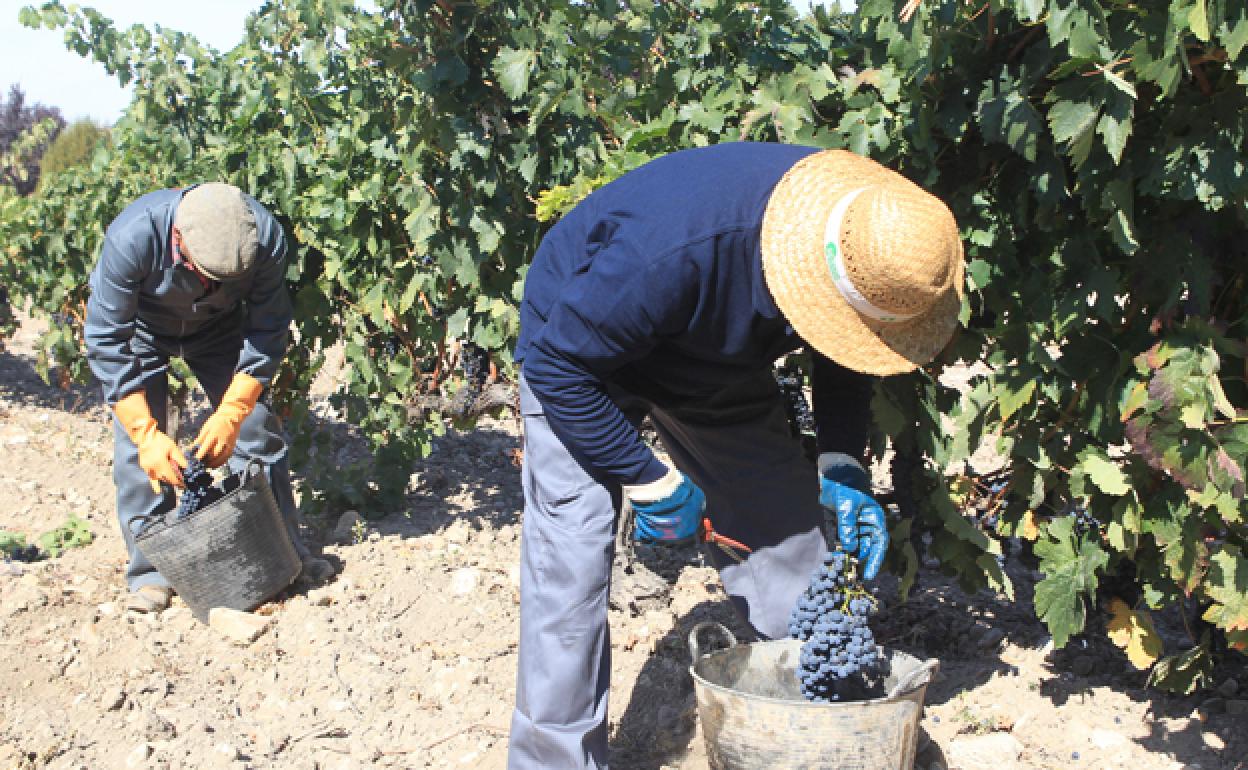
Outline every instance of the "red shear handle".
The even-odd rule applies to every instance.
[[[745,553],[751,553],[752,549],[740,542],[715,532],[708,516],[704,517],[702,522],[701,535],[703,541],[717,546],[739,561],[741,560],[736,551],[741,551]]]

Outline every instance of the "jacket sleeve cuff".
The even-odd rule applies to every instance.
[[[869,476],[860,462],[852,456],[844,453],[836,452],[824,452],[819,455],[818,464],[820,476],[869,494],[871,489]]]
[[[683,476],[679,471],[673,468],[668,468],[666,474],[654,481],[642,484],[628,485],[622,485],[624,495],[631,501],[635,503],[651,503],[673,495],[682,482]]]

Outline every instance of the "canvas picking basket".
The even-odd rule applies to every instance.
[[[261,464],[255,461],[225,482],[227,491],[223,497],[187,516],[178,519],[176,509],[145,522],[135,536],[139,549],[187,604],[196,618],[205,623],[212,607],[224,607],[248,612],[291,584],[303,568]]]

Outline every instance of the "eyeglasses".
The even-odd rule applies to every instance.
[[[195,264],[191,255],[185,251],[180,233],[175,227],[172,232],[172,252],[174,265],[185,265],[197,278],[206,291],[211,291],[215,286],[216,282],[202,273]]]

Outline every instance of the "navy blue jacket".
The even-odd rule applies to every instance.
[[[727,384],[769,372],[775,359],[804,345],[780,312],[764,283],[759,243],[764,210],[771,192],[787,170],[816,148],[760,143],[730,143],[674,153],[649,163],[591,194],[547,233],[526,276],[516,360],[554,430],[594,466],[623,484],[645,483],[659,478],[665,469],[608,396],[605,383],[615,382],[663,407],[702,402]],[[860,456],[865,446],[871,380],[815,355],[814,402],[821,449]]]
[[[255,266],[239,280],[220,283],[208,292],[195,273],[183,264],[174,265],[170,236],[176,209],[188,188],[161,190],[146,194],[128,206],[108,227],[99,258],[91,276],[84,333],[90,367],[101,384],[109,405],[143,386],[140,364],[130,347],[136,332],[166,341],[168,347],[176,347],[176,340],[202,333],[241,333],[242,344],[235,370],[245,372],[268,386],[284,353],[293,312],[285,284],[286,243],[283,231],[273,215],[248,195],[247,199],[256,221],[259,246]]]

